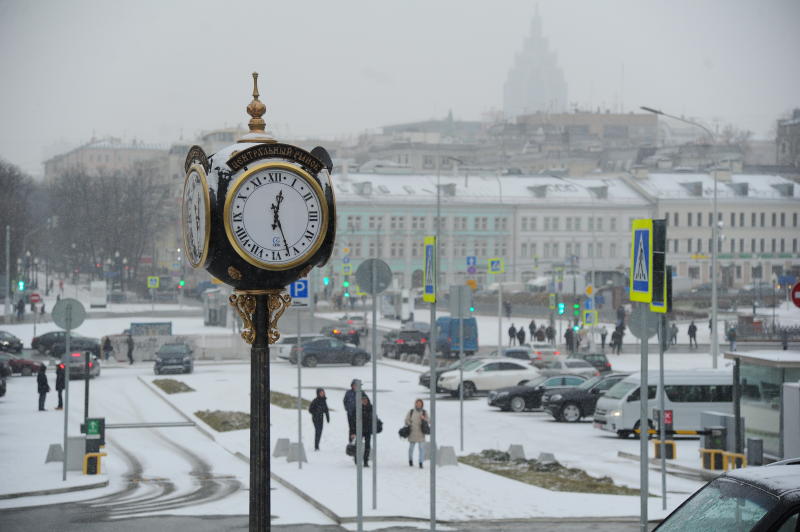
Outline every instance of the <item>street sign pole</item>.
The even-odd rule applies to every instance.
[[[69,397],[70,367],[68,358],[70,349],[71,324],[72,324],[71,308],[67,307],[66,322],[67,326],[65,338],[65,352],[62,358],[62,362],[65,366],[65,381],[64,404],[63,442],[63,448],[64,452],[62,468],[62,481],[66,481],[67,471],[68,443],[68,429]]]
[[[498,284],[498,356],[502,356],[502,348],[503,344],[502,342],[503,338],[502,333],[502,295],[503,297],[502,288],[502,282],[499,281]]]
[[[86,424],[89,416],[89,383],[90,379],[89,375],[90,363],[90,356],[91,356],[89,351],[84,351],[84,379],[85,383],[84,404],[84,425]]]
[[[649,470],[648,451],[648,442],[649,430],[647,409],[649,396],[648,379],[648,335],[643,334],[641,340],[641,359],[640,408],[639,436],[640,441],[640,527],[642,532],[647,532],[648,528],[648,474]],[[647,315],[649,311],[649,304],[641,304],[642,313],[641,324],[642,330],[647,331]]]
[[[460,402],[460,449],[462,453],[464,449],[464,426],[463,383],[464,348],[463,312],[463,307],[464,303],[463,298],[463,290],[458,290],[458,304],[459,312],[458,316],[459,320],[459,357],[460,363],[459,367],[460,377],[459,398]]]
[[[356,386],[356,453],[357,477],[357,532],[363,532],[363,456],[364,452],[363,445],[363,434],[362,389],[361,381],[359,380]]]
[[[660,329],[659,354],[659,408],[660,416],[659,420],[661,447],[661,481],[662,503],[662,510],[666,510],[667,504],[666,477],[666,454],[665,435],[666,437],[665,408],[664,373],[664,357],[665,335],[667,334],[666,325],[666,314],[661,314],[659,324]]]
[[[372,325],[371,329],[372,351],[372,395],[373,399],[372,418],[372,454],[373,458],[372,473],[372,509],[377,509],[377,420],[377,344],[376,323],[377,307],[376,303],[377,291],[377,264],[373,261],[370,265],[370,269],[372,284]]]

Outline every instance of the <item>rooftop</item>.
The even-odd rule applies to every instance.
[[[724,352],[725,358],[733,360],[738,358],[742,361],[757,365],[786,368],[800,368],[800,352],[796,351],[782,350],[761,350],[763,351],[737,352]]]
[[[800,187],[790,180],[779,176],[754,174],[732,174],[729,181],[717,180],[717,199],[749,201],[755,199],[800,199]],[[709,173],[650,173],[647,178],[634,180],[648,194],[658,199],[712,199],[714,194],[714,179]]]

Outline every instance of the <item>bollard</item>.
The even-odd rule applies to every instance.
[[[511,444],[509,447],[508,451],[507,451],[511,460],[526,460],[524,449],[522,445],[516,444]]]
[[[746,445],[746,461],[749,465],[756,466],[764,465],[763,450],[763,439],[747,438]]]
[[[457,466],[458,463],[454,449],[454,447],[450,446],[440,446],[437,451],[437,455],[436,459],[437,463],[436,466]]]
[[[276,442],[273,454],[273,457],[283,457],[288,455],[289,450],[290,442],[288,438],[279,438]]]

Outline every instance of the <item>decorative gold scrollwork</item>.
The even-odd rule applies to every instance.
[[[268,314],[270,318],[267,329],[267,339],[269,344],[275,343],[280,337],[280,332],[278,328],[278,321],[285,311],[291,304],[291,297],[284,290],[246,290],[242,291],[235,291],[229,298],[229,304],[235,308],[243,322],[241,336],[247,344],[254,343],[256,333],[254,324],[256,309],[256,295],[267,295]]]

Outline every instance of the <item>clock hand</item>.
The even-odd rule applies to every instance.
[[[279,220],[277,220],[277,226],[280,231],[282,239],[283,239],[285,247],[287,254],[287,256],[290,255],[288,244],[286,240]]]
[[[273,212],[273,218],[272,229],[275,230],[276,228],[280,230],[281,237],[284,243],[287,254],[287,256],[290,255],[288,244],[285,237],[279,217],[279,213],[280,205],[283,200],[283,195],[281,190],[276,197],[276,203],[271,205],[270,207]]]

